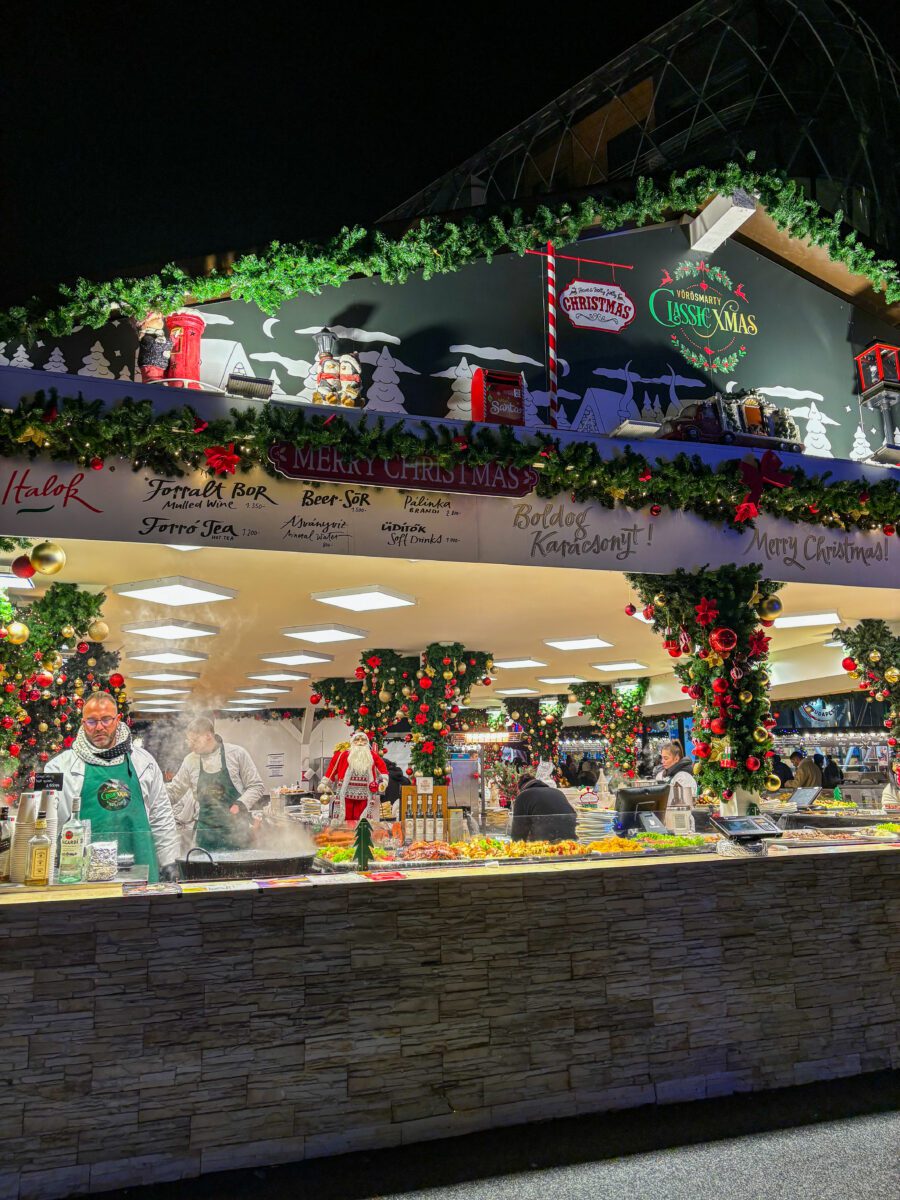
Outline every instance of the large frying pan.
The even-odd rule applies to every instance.
[[[310,871],[315,855],[295,856],[259,857],[254,850],[225,851],[212,853],[200,847],[193,847],[179,863],[182,878],[186,880],[237,879],[265,878],[303,874]]]

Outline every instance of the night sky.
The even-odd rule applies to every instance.
[[[247,4],[237,18],[231,5],[203,1],[181,6],[22,5],[6,31],[2,95],[5,118],[2,201],[3,256],[0,303],[9,303],[78,275],[97,278],[149,269],[168,260],[283,241],[325,237],[344,223],[369,223],[687,7],[650,0],[617,8],[588,1],[546,11],[557,22],[550,30],[520,23],[526,8],[517,4],[410,7],[363,4],[296,6],[291,14]]]

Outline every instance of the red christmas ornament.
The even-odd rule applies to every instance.
[[[119,688],[123,687],[125,683],[125,679],[123,675],[117,672],[110,675],[109,680],[110,685],[115,688]]]
[[[630,603],[625,606],[624,611],[626,615],[633,616],[636,612],[636,606]]]
[[[708,743],[700,742],[695,742],[693,748],[694,754],[701,759],[707,759],[710,755],[711,751],[711,747]]]
[[[820,511],[818,505],[814,503],[810,503],[808,506],[808,511],[812,514],[816,514]]]
[[[491,685],[492,681],[490,677],[484,677],[482,681],[483,685],[487,687]]]
[[[364,705],[360,705],[358,711],[361,716],[365,716],[369,715],[370,710],[369,710],[368,706]]]
[[[40,752],[39,759],[42,763],[46,763],[49,759],[50,755],[45,752]]]
[[[702,694],[702,690],[699,685],[694,684],[687,688],[687,692],[691,699],[696,700],[700,699]]]
[[[103,469],[104,465],[104,460],[101,458],[96,456],[91,459],[89,464],[91,469],[95,471],[99,471]]]
[[[723,799],[729,800],[733,798],[734,794],[733,789],[729,788],[724,788],[722,793]]]
[[[721,717],[715,717],[710,722],[710,730],[714,735],[719,736],[723,735],[726,731],[727,727],[727,721]]]
[[[421,712],[426,713],[430,711],[430,704],[422,702],[419,707]]]
[[[376,782],[371,782],[368,786],[371,793],[375,794],[374,793],[378,791],[378,786]]]
[[[651,516],[657,517],[661,514],[662,510],[661,506],[658,504],[654,504],[650,506],[649,511]]]
[[[681,657],[681,650],[676,646],[669,649],[668,653],[671,658],[676,659]]]
[[[891,523],[883,525],[883,533],[887,536],[893,536],[895,532],[895,525]]]
[[[648,482],[653,479],[652,472],[648,466],[639,474],[638,478],[640,482]]]
[[[863,504],[867,503],[870,498],[870,494],[864,490],[859,496],[859,502]]]
[[[655,610],[653,605],[647,605],[642,611],[642,616],[648,621],[652,620]]]
[[[52,685],[53,679],[51,675],[41,672],[35,678],[35,683],[39,688],[46,689]]]
[[[745,764],[746,767],[749,771],[754,772],[759,770],[761,766],[761,761],[757,756],[752,755],[747,757]]]
[[[427,691],[433,686],[433,682],[431,678],[426,675],[419,681],[419,685],[422,689]]]
[[[716,653],[722,655],[731,653],[735,648],[737,644],[737,636],[735,632],[727,627],[716,627],[710,634],[709,640],[711,649]]]
[[[21,555],[13,560],[11,567],[11,571],[16,577],[25,579],[30,578],[35,575],[36,569],[32,564],[28,555]]]
[[[21,746],[16,743],[11,743],[8,749],[10,756],[14,757],[18,757],[21,752]]]
[[[421,749],[423,753],[430,755],[434,753],[435,745],[433,741],[430,740],[422,742]]]
[[[63,740],[63,746],[68,749],[73,743],[75,739],[71,736],[66,736]]]
[[[357,680],[362,681],[365,677],[366,672],[364,667],[360,666],[356,668],[354,673]]]
[[[857,666],[856,662],[853,658],[848,656],[843,659],[841,664],[843,669],[848,672],[855,670]]]
[[[14,724],[13,718],[5,714],[0,721],[0,725],[2,725],[2,728],[7,730],[11,728]]]
[[[889,746],[897,746],[897,739],[894,737],[889,737],[887,740]]]
[[[87,654],[90,648],[88,643],[83,641],[78,643],[76,648],[78,653],[83,654]]]
[[[712,681],[712,689],[715,694],[719,695],[723,695],[729,691],[729,682],[726,678],[719,676],[721,677],[715,677]]]

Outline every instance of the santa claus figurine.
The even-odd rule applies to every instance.
[[[379,821],[381,809],[380,796],[387,786],[388,774],[385,762],[372,748],[367,734],[359,729],[351,737],[349,749],[339,751],[333,756],[324,777],[338,788],[331,806],[330,816],[332,821],[357,821],[364,815],[371,821]]]

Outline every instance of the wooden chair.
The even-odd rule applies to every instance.
[[[431,793],[421,792],[413,785],[401,787],[400,808],[400,820],[403,826],[405,836],[414,841],[421,840],[427,841],[446,840],[449,832],[449,816],[448,789],[446,785],[435,786]],[[440,833],[438,833],[438,824],[440,820]]]

